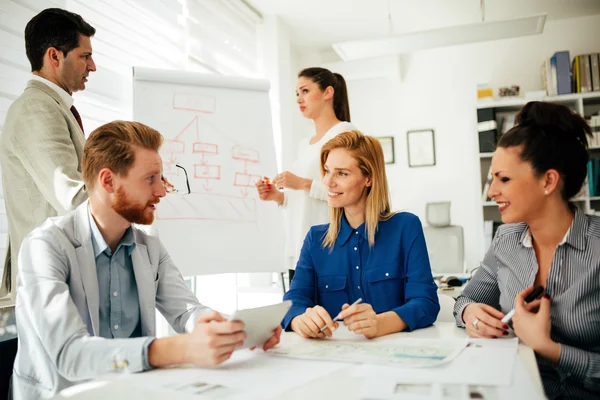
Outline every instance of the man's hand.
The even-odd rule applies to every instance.
[[[212,311],[201,316],[198,320],[194,330],[189,336],[187,351],[187,355],[189,362],[199,366],[215,366],[229,359],[234,350],[242,345],[246,337],[244,330],[244,323],[240,321],[228,321],[216,311]]]

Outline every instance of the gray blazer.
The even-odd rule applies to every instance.
[[[118,362],[127,360],[129,372],[143,371],[143,348],[148,337],[125,339],[106,339],[99,336],[99,294],[95,261],[86,201],[75,210],[62,217],[51,218],[24,238],[20,253],[17,286],[16,311],[19,346],[13,373],[13,399],[48,399],[67,386],[111,372]],[[156,235],[150,232],[151,228],[133,225],[133,230],[136,246],[131,255],[139,296],[142,336],[155,336],[155,307],[159,310],[174,330],[180,333],[192,331],[199,316],[211,309],[201,305],[188,287],[166,250]]]
[[[5,202],[9,227],[9,242],[0,292],[0,298],[11,292],[13,299],[16,287],[17,257],[23,238],[31,231],[50,217],[64,214],[83,202],[87,197],[81,174],[81,161],[85,138],[74,116],[54,90],[41,82],[32,80],[27,83],[24,93],[12,103],[8,110],[0,141],[0,164]]]

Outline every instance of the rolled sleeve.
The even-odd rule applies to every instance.
[[[149,362],[149,348],[152,343],[156,338],[154,337],[149,337],[144,344],[142,354],[143,367],[143,371],[147,371],[153,369]]]
[[[419,290],[419,297],[414,297],[401,306],[392,310],[406,323],[408,331],[426,327],[432,324],[436,319],[440,309],[439,302],[435,288],[432,288],[427,285],[423,285]]]
[[[392,310],[407,324],[407,331],[411,331],[418,328],[423,327],[428,325],[418,326],[420,321],[425,317],[425,312],[420,308],[414,307],[410,307],[407,305],[396,308],[397,309]]]
[[[406,324],[409,331],[429,326],[435,321],[440,310],[439,300],[437,296],[437,289],[432,276],[425,239],[420,221],[415,217],[410,228],[415,234],[406,256],[407,273],[405,291],[405,297],[406,301],[404,305],[393,309]]]

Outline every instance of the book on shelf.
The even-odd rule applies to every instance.
[[[589,192],[589,197],[595,197],[600,196],[600,159],[596,158],[593,158],[588,161],[587,188]]]
[[[592,87],[589,87],[590,82],[591,78],[590,76],[589,61],[589,57],[586,55],[580,55],[579,69],[580,77],[580,86],[579,88],[581,93],[590,92]]]
[[[569,51],[561,51],[554,53],[554,55],[542,63],[542,78],[543,86],[549,96],[568,94],[572,93],[571,76],[571,68],[570,55]]]
[[[590,54],[583,54],[575,56],[572,62],[572,93],[583,93],[596,91],[600,91],[600,53],[592,53]]]
[[[600,91],[600,65],[599,60],[600,54],[596,53],[595,54],[591,54],[590,57],[591,63],[590,63],[592,83],[592,91]]]

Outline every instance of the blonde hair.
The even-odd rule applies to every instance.
[[[395,214],[391,211],[391,205],[382,146],[376,138],[364,135],[360,132],[355,130],[339,134],[322,146],[320,159],[321,163],[321,175],[325,176],[325,164],[330,152],[335,149],[345,149],[357,162],[359,167],[363,174],[371,179],[371,187],[367,187],[366,213],[366,231],[368,238],[369,246],[373,248],[375,241],[375,235],[379,221],[386,221]],[[332,249],[336,241],[341,225],[341,219],[344,212],[343,208],[330,207],[329,212],[330,225],[323,240],[323,246]]]
[[[84,182],[89,191],[93,189],[99,172],[104,168],[108,168],[119,175],[126,176],[134,161],[136,147],[158,151],[163,141],[162,135],[154,129],[141,123],[117,120],[106,124],[99,127],[92,132],[86,141],[84,148],[82,162],[82,173]]]

